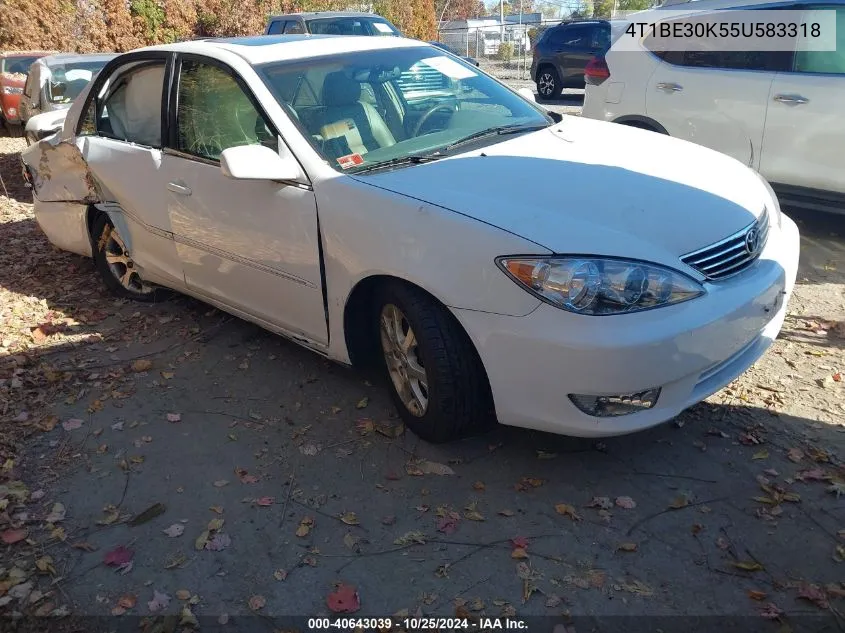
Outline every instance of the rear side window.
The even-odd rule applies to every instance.
[[[301,34],[306,33],[303,24],[298,20],[289,20],[286,24],[284,30],[284,34]]]
[[[328,19],[312,20],[308,23],[311,34],[340,35],[344,35],[361,36],[370,35],[370,31],[366,27],[362,19],[344,18],[339,18],[335,19]]]
[[[565,28],[563,31],[561,42],[562,46],[569,48],[589,48],[593,31],[593,27],[585,25],[575,25]]]
[[[784,51],[703,51],[688,50],[686,51],[668,51],[656,54],[668,63],[679,66],[702,68],[762,71],[775,71],[788,70],[790,63],[791,53]]]
[[[94,132],[101,136],[152,147],[161,147],[161,112],[165,65],[164,61],[133,62],[117,69],[111,76],[106,91],[101,98],[91,101],[95,106]],[[90,118],[87,115],[82,122],[81,134],[91,133]]]
[[[282,34],[284,30],[286,22],[283,20],[275,20],[270,23],[267,34]]]

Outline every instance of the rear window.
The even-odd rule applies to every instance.
[[[366,36],[397,36],[401,34],[388,21],[368,18],[337,17],[316,19],[308,21],[309,31],[313,34]]]

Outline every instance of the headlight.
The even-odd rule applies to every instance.
[[[699,283],[677,271],[654,264],[620,259],[566,256],[568,257],[501,257],[496,260],[497,265],[521,286],[544,301],[571,312],[588,315],[607,315],[635,312],[679,303],[702,295],[705,291]]]
[[[2,90],[4,94],[10,95],[17,94],[23,94],[23,88],[19,87],[7,86],[3,86]]]

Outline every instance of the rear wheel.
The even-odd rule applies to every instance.
[[[483,431],[495,424],[495,414],[487,377],[477,352],[466,334],[449,311],[420,290],[401,283],[391,283],[379,294],[375,316],[378,320],[379,346],[392,397],[406,425],[422,439],[437,443],[449,441]]]
[[[541,98],[548,99],[556,98],[560,96],[562,89],[562,82],[556,70],[550,66],[544,66],[538,72],[536,82],[538,93]]]
[[[142,279],[122,237],[106,214],[101,214],[95,219],[92,231],[94,239],[94,261],[104,282],[111,292],[120,297],[138,301],[151,302],[162,300],[168,295],[166,290],[146,282]]]

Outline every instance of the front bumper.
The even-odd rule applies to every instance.
[[[574,436],[595,437],[627,434],[665,422],[730,383],[762,356],[780,332],[796,276],[800,246],[798,230],[793,221],[783,215],[780,229],[772,227],[766,247],[758,260],[738,276],[706,286],[708,294],[682,304],[634,314],[605,317],[577,316],[544,303],[526,317],[510,317],[457,309],[453,311],[476,344],[490,382],[500,423]],[[628,415],[599,418],[583,413],[569,400],[568,394],[616,395],[637,392],[660,387],[662,391],[654,407]]]

